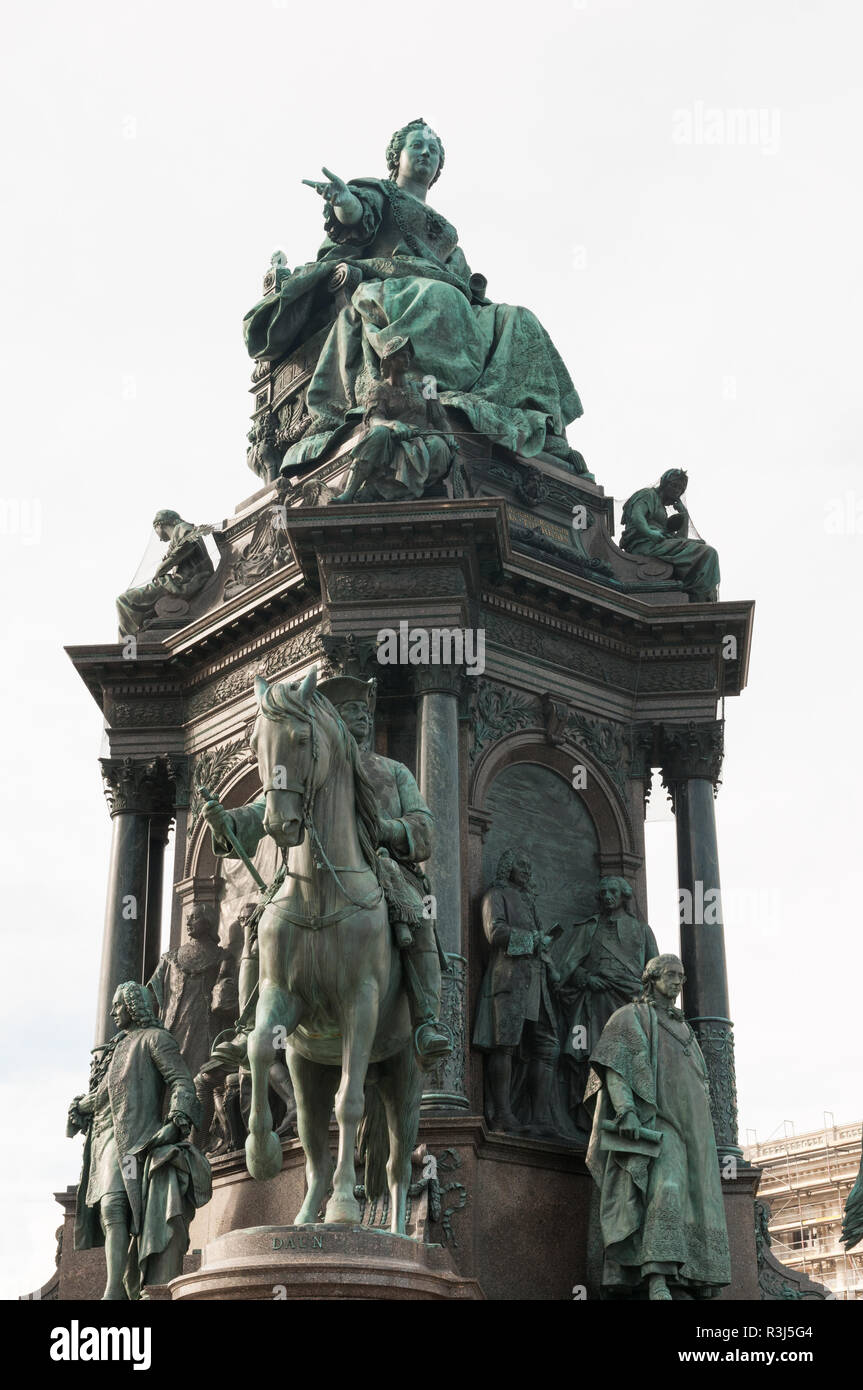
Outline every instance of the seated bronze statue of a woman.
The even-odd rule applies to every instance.
[[[412,369],[433,382],[439,404],[466,417],[470,429],[528,457],[547,451],[583,472],[583,460],[566,445],[565,427],[582,413],[581,403],[563,361],[537,318],[525,308],[492,303],[486,298],[484,277],[472,275],[453,226],[427,204],[427,193],[443,169],[444,151],[440,139],[420,118],[394,133],[387,150],[388,179],[363,178],[347,183],[324,167],[327,182],[307,182],[324,198],[326,238],[315,261],[282,276],[279,285],[247,314],[243,327],[250,356],[273,361],[292,351],[320,327],[334,265],[348,261],[363,277],[326,335],[306,395],[312,424],[284,456],[283,471],[317,458],[361,422],[369,392],[381,377],[380,361],[391,338],[409,338],[415,354]]]

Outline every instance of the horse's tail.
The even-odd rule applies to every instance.
[[[373,1202],[383,1197],[388,1189],[386,1165],[389,1157],[389,1133],[385,1108],[377,1084],[367,1082],[365,1090],[365,1100],[364,1113],[358,1133],[358,1153],[365,1166],[364,1184],[367,1201]]]

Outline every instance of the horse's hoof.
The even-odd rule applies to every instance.
[[[344,1225],[359,1226],[361,1221],[361,1209],[359,1203],[353,1198],[338,1199],[332,1196],[327,1204],[324,1217],[324,1224],[331,1225]]]
[[[297,1215],[293,1224],[297,1226],[310,1225],[318,1224],[318,1210],[304,1204]]]
[[[269,1132],[262,1138],[249,1134],[245,1141],[246,1164],[250,1176],[257,1181],[267,1181],[278,1175],[282,1167],[282,1150],[280,1141],[275,1133]]]

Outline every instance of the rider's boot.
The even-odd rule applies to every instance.
[[[405,949],[405,975],[411,1018],[414,1029],[414,1046],[420,1068],[430,1069],[444,1056],[452,1052],[453,1040],[450,1031],[439,1019],[441,984],[440,961],[432,923],[426,920],[415,928],[410,947]]]

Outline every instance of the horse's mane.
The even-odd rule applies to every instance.
[[[358,745],[335,708],[328,699],[317,691],[313,692],[310,709],[298,695],[298,687],[287,681],[271,684],[261,697],[260,708],[265,717],[278,721],[290,716],[308,723],[313,723],[315,714],[323,714],[333,723],[343,753],[353,772],[356,817],[359,842],[363,856],[375,875],[379,877],[379,861],[376,850],[380,840],[380,829],[376,793],[361,765]]]

